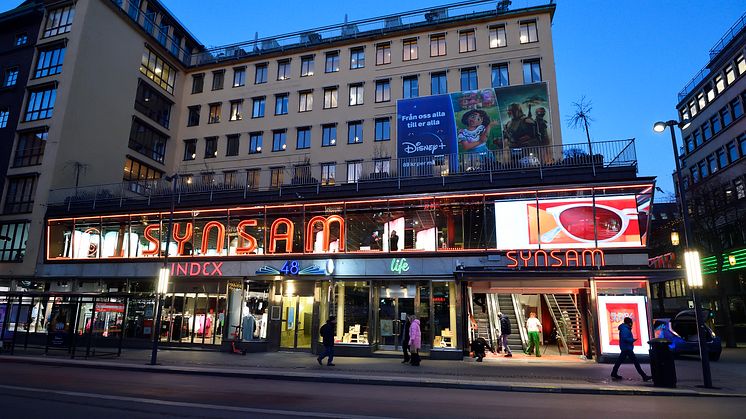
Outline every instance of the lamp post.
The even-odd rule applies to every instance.
[[[697,292],[703,287],[700,261],[698,252],[691,250],[691,244],[689,240],[692,236],[686,199],[683,189],[683,182],[677,150],[677,144],[674,127],[681,127],[686,128],[688,122],[679,123],[675,120],[655,122],[653,130],[658,133],[663,133],[668,126],[670,130],[673,154],[675,162],[677,181],[676,190],[679,200],[683,224],[683,234],[685,250],[685,262],[687,274],[687,283],[692,291],[698,334],[698,344],[702,367],[703,382],[705,388],[712,388],[712,383],[708,352],[705,341],[706,334]]]
[[[159,275],[156,290],[156,317],[154,323],[153,342],[150,365],[157,365],[157,357],[160,334],[162,312],[163,298],[167,291],[170,277],[170,271],[168,267],[169,246],[173,228],[173,223],[175,207],[175,196],[177,191],[179,175],[175,174],[164,178],[172,183],[172,187],[169,220],[165,236],[166,240],[163,259],[163,263],[162,267],[159,271]],[[161,234],[161,239],[164,237]]]

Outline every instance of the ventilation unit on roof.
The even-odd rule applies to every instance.
[[[391,29],[396,28],[402,25],[402,21],[400,16],[395,16],[391,17],[387,17],[385,20],[385,28],[387,29]]]
[[[446,8],[437,8],[439,9],[434,9],[426,13],[425,12],[425,17],[428,22],[432,22],[447,18],[448,17],[448,13]]]
[[[510,9],[509,8],[512,3],[512,1],[508,0],[500,0],[497,4],[496,8],[497,12],[506,12]]]
[[[269,38],[271,39],[266,39],[261,41],[261,49],[264,50],[269,50],[273,49],[280,48],[280,46],[277,40],[273,38]]]
[[[301,43],[311,44],[312,43],[316,43],[320,42],[322,38],[321,34],[314,32],[308,32],[306,33],[302,33],[300,36]]]

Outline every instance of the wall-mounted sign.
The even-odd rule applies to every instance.
[[[170,271],[172,276],[187,276],[191,277],[198,276],[223,276],[222,269],[223,262],[175,262],[171,264],[171,269]]]
[[[582,267],[601,267],[605,266],[605,258],[603,250],[599,249],[589,249],[577,250],[573,249],[563,250],[511,250],[506,252],[506,257],[510,261],[506,267],[511,268],[534,267],[547,268]]]
[[[298,260],[289,260],[284,262],[282,266],[279,269],[275,267],[267,265],[261,267],[254,273],[257,275],[271,275],[276,276],[283,275],[287,276],[308,275],[327,275],[331,273],[326,270],[316,265],[311,265],[303,268]]]
[[[399,274],[409,271],[409,265],[406,258],[392,258],[390,265],[390,270],[392,273]]]

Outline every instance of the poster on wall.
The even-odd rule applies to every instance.
[[[645,296],[598,296],[599,333],[600,331],[601,352],[605,354],[620,354],[619,343],[619,332],[618,327],[622,324],[625,317],[630,317],[633,321],[632,333],[635,339],[633,351],[637,354],[648,354],[649,328]]]
[[[456,152],[456,144],[455,127],[453,123],[453,109],[451,103],[451,97],[447,95],[437,95],[418,98],[401,100],[397,100],[397,150],[399,158],[408,158],[421,157],[423,161],[429,161],[427,157],[451,154]]]
[[[502,123],[502,139],[504,147],[511,149],[516,148],[547,146],[552,144],[549,107],[548,89],[546,83],[534,83],[524,85],[503,87],[495,89],[497,99],[499,116]]]
[[[595,197],[595,209],[593,198],[572,198],[502,201],[495,202],[496,238],[497,249],[525,249],[584,248],[607,248],[644,247],[642,226],[646,226],[646,222],[640,223],[638,202],[635,195],[624,196],[602,197]]]
[[[499,113],[494,89],[479,90],[462,92],[450,94],[454,113],[454,120],[456,128],[459,153],[481,153],[500,150],[502,134]]]

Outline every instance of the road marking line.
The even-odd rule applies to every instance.
[[[0,384],[0,389],[41,393],[46,395],[53,394],[65,396],[80,397],[116,401],[143,403],[165,406],[170,406],[205,409],[214,409],[247,413],[256,413],[274,415],[280,415],[306,417],[331,418],[338,418],[342,417],[354,419],[390,419],[387,417],[375,416],[352,415],[341,413],[330,413],[303,411],[305,412],[287,410],[244,407],[194,403],[142,398],[125,396],[119,396],[102,394],[44,389],[5,385]]]

